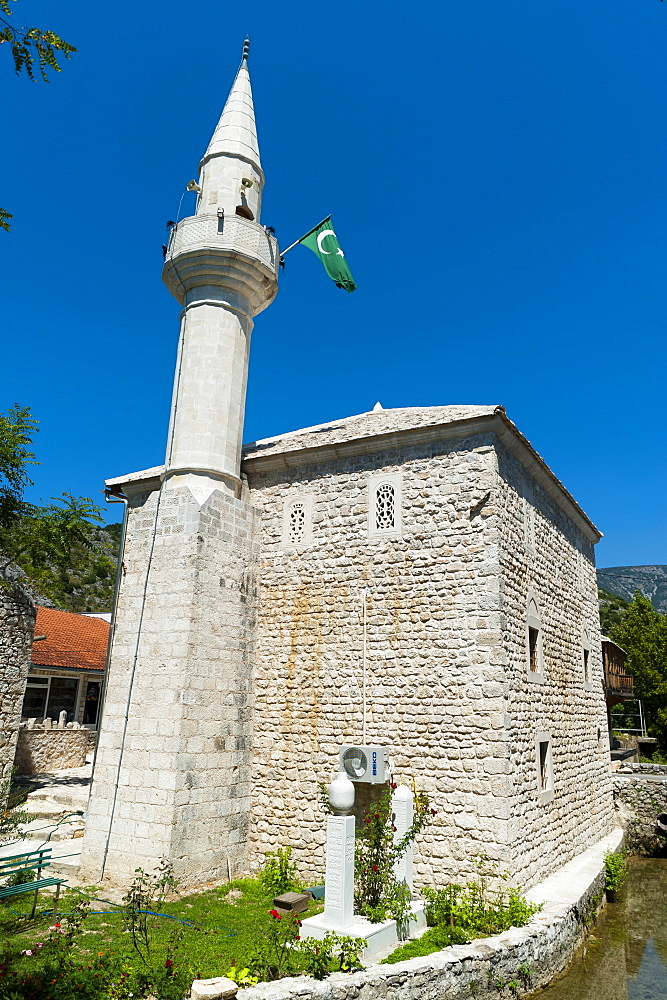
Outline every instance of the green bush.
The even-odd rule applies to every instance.
[[[355,912],[368,918],[374,923],[381,922],[390,918],[396,920],[401,937],[407,937],[408,922],[412,915],[410,905],[411,895],[407,887],[396,880],[395,865],[436,813],[431,809],[427,793],[415,790],[413,823],[407,832],[398,840],[393,839],[396,833],[391,792],[383,792],[379,799],[368,807],[364,814],[355,842]],[[390,789],[395,790],[397,786],[393,782]]]
[[[300,891],[304,885],[299,877],[296,864],[291,861],[292,848],[288,846],[284,848],[279,848],[274,852],[265,852],[265,864],[258,873],[257,878],[268,895],[274,896],[290,891]]]
[[[5,884],[7,886],[17,886],[29,883],[36,880],[37,876],[35,870],[29,867],[24,867],[19,869],[9,876]]]
[[[489,860],[482,856],[477,862],[480,873],[478,877],[467,882],[464,886],[452,884],[439,889],[426,888],[421,891],[426,903],[425,911],[428,929],[421,938],[400,947],[384,961],[391,963],[411,957],[426,955],[452,944],[461,944],[475,939],[500,933],[508,928],[524,926],[539,909],[539,905],[528,902],[519,890],[513,887],[492,891],[488,885],[488,877],[482,872]],[[491,865],[490,874],[496,873]]]
[[[283,914],[272,908],[269,912],[271,920],[258,946],[248,960],[248,967],[244,972],[252,971],[252,976],[263,981],[273,981],[284,977],[305,973],[321,980],[332,971],[350,971],[361,967],[360,955],[366,944],[366,940],[327,932],[322,941],[310,938],[302,940],[300,936],[301,921],[295,913]]]
[[[454,884],[438,890],[426,888],[422,892],[426,901],[426,917],[428,926],[448,926],[457,928],[469,935],[468,939],[496,934],[513,926],[517,927],[524,926],[540,907],[527,901],[518,889],[511,887],[504,891],[490,891],[483,877],[467,882],[464,887]]]
[[[607,852],[604,859],[605,863],[605,891],[612,897],[625,881],[627,874],[627,852],[624,850],[616,852]]]

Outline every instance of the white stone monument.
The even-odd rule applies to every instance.
[[[322,940],[328,931],[365,939],[367,943],[362,955],[364,961],[375,961],[390,953],[399,944],[399,930],[393,918],[374,924],[365,917],[354,915],[354,872],[355,820],[349,813],[354,803],[354,785],[342,771],[329,786],[329,800],[334,813],[327,821],[327,839],[325,885],[325,908],[323,913],[302,921],[301,938],[311,937]],[[409,789],[401,785],[392,799],[397,828],[396,837],[407,831],[412,823],[413,797]],[[396,865],[396,875],[412,888],[412,846]],[[412,914],[407,926],[412,933],[426,928],[423,903],[413,903],[411,905]],[[406,865],[407,854],[410,862]]]
[[[395,844],[406,834],[412,825],[414,813],[414,797],[412,792],[406,785],[399,785],[392,797],[392,808],[394,815],[394,823],[395,829],[394,840]],[[412,894],[413,888],[413,847],[411,843],[395,864],[394,869],[396,879],[407,886]]]
[[[341,771],[329,786],[329,801],[334,814],[328,817],[327,830],[324,920],[330,929],[343,930],[352,924],[354,917],[354,863],[355,841],[355,818],[349,813],[354,804],[354,786],[345,773]]]

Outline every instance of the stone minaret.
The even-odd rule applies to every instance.
[[[252,723],[252,670],[256,608],[257,547],[255,517],[245,495],[240,466],[249,349],[254,317],[271,303],[277,292],[277,242],[259,223],[264,177],[260,162],[245,44],[243,59],[221,117],[201,164],[196,214],[173,228],[162,277],[183,308],[165,466],[110,481],[111,490],[128,498],[126,541],[109,670],[82,860],[84,876],[125,883],[138,865],[151,870],[161,858],[168,858],[185,885],[227,876],[228,862],[243,857],[249,808]]]

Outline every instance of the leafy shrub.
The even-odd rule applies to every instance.
[[[5,884],[7,886],[17,886],[29,883],[36,880],[37,877],[35,869],[29,867],[25,867],[19,869],[9,876]]]
[[[453,884],[437,890],[426,888],[422,892],[426,902],[426,919],[429,926],[444,926],[455,927],[469,935],[468,939],[496,934],[513,926],[520,927],[528,923],[533,914],[539,910],[540,906],[527,901],[518,888],[509,887],[505,890],[490,891],[487,878],[482,872],[487,859],[481,856],[478,863],[480,873],[478,877],[467,882],[465,886]]]
[[[467,882],[465,887],[454,883],[440,889],[424,888],[422,893],[426,901],[425,914],[429,929],[418,939],[398,948],[384,962],[391,963],[412,957],[422,956],[450,945],[466,943],[476,938],[494,935],[512,927],[524,926],[541,907],[527,901],[518,889],[509,886],[506,890],[489,890],[487,876],[482,873],[488,859],[481,857],[478,861],[479,876]]]
[[[303,971],[317,979],[322,979],[332,971],[340,971],[347,972],[362,968],[360,956],[367,943],[364,939],[343,935],[339,935],[329,930],[321,941],[309,938],[298,942],[298,960],[300,967]]]
[[[302,882],[299,878],[296,864],[291,861],[291,847],[280,848],[274,852],[265,852],[265,864],[258,873],[257,878],[268,895],[275,896],[290,891],[300,891],[303,886]]]
[[[407,935],[407,924],[411,914],[409,889],[396,880],[394,869],[396,864],[416,837],[425,827],[435,813],[431,808],[426,792],[417,792],[414,798],[414,818],[410,829],[397,841],[393,840],[396,829],[393,820],[391,792],[384,792],[378,802],[369,806],[365,813],[355,844],[355,912],[367,917],[373,922],[381,922],[391,917],[396,920],[403,937]]]
[[[607,852],[604,859],[605,863],[605,890],[612,898],[625,881],[627,874],[627,852],[624,850],[616,852]]]
[[[295,913],[282,914],[273,909],[269,911],[271,921],[261,943],[248,962],[253,975],[265,982],[305,972],[320,980],[333,971],[347,971],[361,967],[360,954],[367,943],[362,939],[327,932],[323,940],[309,938],[302,940],[300,936],[301,921]]]

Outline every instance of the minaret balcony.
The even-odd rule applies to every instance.
[[[232,287],[251,300],[253,315],[267,307],[276,295],[279,264],[279,252],[276,238],[257,223],[235,215],[202,214],[185,218],[172,228],[166,252],[163,279],[172,294],[182,303],[189,298],[192,290],[206,286]]]

